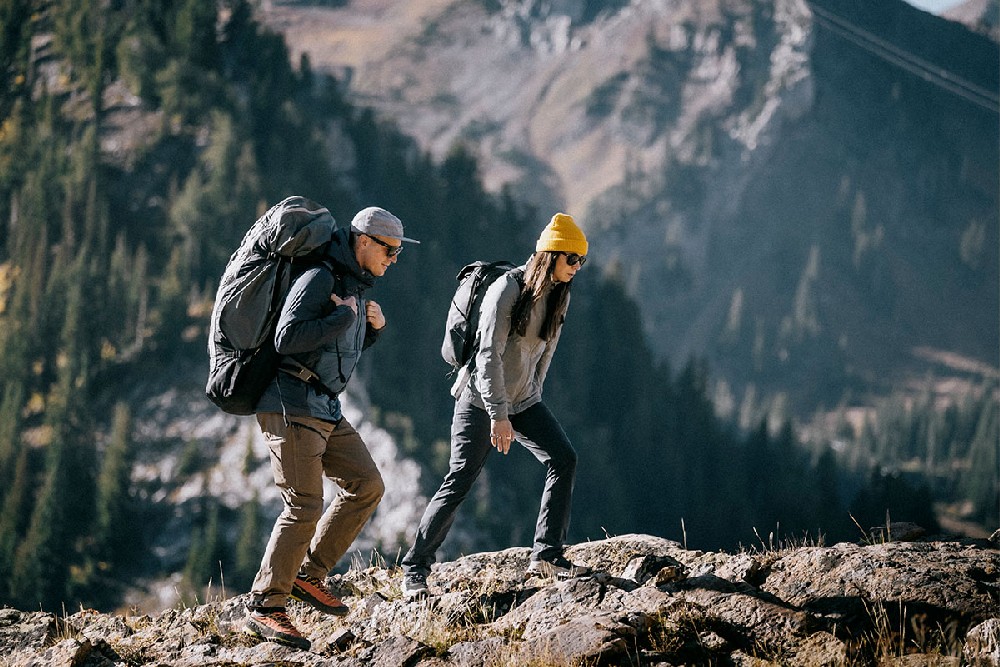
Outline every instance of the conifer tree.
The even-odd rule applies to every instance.
[[[12,480],[4,495],[2,507],[0,511],[0,599],[12,599],[12,587],[16,550],[23,537],[27,522],[26,517],[30,516],[30,506],[31,474],[29,468],[29,449],[22,446],[17,457],[12,476]]]
[[[12,381],[6,383],[0,403],[0,503],[13,482],[13,473],[18,453],[21,448],[17,446],[18,438],[20,434],[20,413],[23,407],[24,395],[23,383]]]
[[[173,353],[181,342],[182,334],[188,320],[187,310],[190,279],[188,259],[183,248],[178,247],[171,250],[170,259],[161,281],[154,325],[156,333],[156,340],[159,348],[167,353]]]
[[[1000,425],[998,421],[997,407],[990,398],[994,393],[986,391],[986,400],[983,401],[975,434],[972,439],[969,454],[969,470],[962,483],[965,489],[964,496],[973,503],[976,517],[989,526],[1000,525],[1000,453],[998,445],[1000,441]]]
[[[198,67],[208,70],[215,69],[218,63],[218,49],[216,41],[217,5],[216,0],[182,0],[178,5],[173,34],[173,43],[174,51]]]
[[[24,540],[16,549],[11,581],[11,598],[22,609],[39,607],[51,611],[58,611],[67,594],[69,581],[68,571],[73,555],[68,540],[68,511],[70,506],[66,493],[69,487],[70,477],[64,442],[58,440],[49,444],[45,474]]]
[[[814,500],[816,508],[815,520],[811,528],[816,531],[817,538],[822,534],[827,538],[826,543],[833,543],[847,539],[851,536],[849,530],[849,519],[841,498],[839,473],[835,455],[831,448],[825,446],[815,466]]]
[[[31,10],[32,3],[28,0],[0,0],[0,91],[8,92],[0,96],[0,122],[7,118],[13,104],[20,96],[26,87],[30,44]]]
[[[86,0],[64,0],[51,6],[54,42],[59,51],[68,59],[75,78],[89,94],[91,103],[95,111],[100,108],[102,81],[105,64],[104,56],[106,23],[104,14],[99,4]]]
[[[243,460],[242,471],[245,476],[249,476],[256,467],[256,457],[254,449],[254,436],[252,430],[248,435]]]
[[[241,590],[248,590],[252,584],[259,566],[261,545],[263,537],[260,514],[261,510],[259,497],[256,491],[250,500],[243,504],[240,513],[239,531],[234,551],[234,573],[232,584],[236,586]]]
[[[128,560],[130,547],[136,542],[129,519],[130,515],[131,500],[129,492],[132,454],[131,433],[131,415],[127,404],[119,403],[115,407],[111,437],[104,454],[97,485],[97,501],[95,535],[96,550],[99,559],[117,564]]]
[[[219,504],[207,496],[202,498],[202,519],[203,523],[194,533],[183,573],[183,577],[188,588],[197,595],[200,588],[212,582],[220,584],[218,566],[222,549],[221,548],[219,522]]]
[[[181,191],[172,203],[169,212],[171,224],[185,243],[185,253],[192,280],[197,283],[220,274],[230,254],[238,244],[246,230],[255,219],[259,189],[259,179],[252,147],[249,142],[242,141],[233,118],[221,112],[211,114],[211,132],[208,146],[200,156],[198,164],[189,174]]]
[[[768,504],[768,482],[774,474],[770,449],[770,438],[766,419],[762,420],[758,426],[747,438],[743,458],[744,464],[743,468],[745,495],[745,501],[747,525],[761,530],[770,527],[770,519],[765,515]]]

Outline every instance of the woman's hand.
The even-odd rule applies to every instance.
[[[509,452],[511,443],[515,436],[511,422],[508,419],[500,420],[491,420],[491,444],[498,449],[501,453],[505,455]]]

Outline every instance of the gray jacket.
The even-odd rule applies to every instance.
[[[308,268],[294,280],[282,308],[275,334],[275,347],[279,353],[293,358],[316,373],[324,386],[338,394],[345,388],[357,364],[363,350],[375,342],[379,333],[366,322],[364,291],[374,284],[374,277],[359,266],[351,249],[347,230],[339,229],[334,232],[326,258],[333,270],[321,265]],[[339,397],[329,397],[304,381],[280,371],[265,391],[256,408],[256,412],[280,412],[287,415],[308,416],[335,422],[343,417]],[[336,306],[329,298],[334,293],[343,298],[356,296],[358,315],[349,306]]]
[[[454,398],[471,401],[475,406],[487,411],[493,420],[507,420],[510,414],[516,414],[541,401],[543,384],[561,333],[561,325],[551,340],[545,341],[539,336],[548,300],[546,293],[534,304],[524,337],[512,332],[511,321],[512,310],[521,290],[519,279],[509,273],[490,285],[482,302],[478,333],[481,343],[471,371],[467,365],[460,371],[452,389]]]

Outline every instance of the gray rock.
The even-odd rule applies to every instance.
[[[344,651],[357,640],[356,635],[348,628],[342,628],[333,634],[329,640],[329,645],[339,651]]]
[[[446,656],[448,664],[457,667],[479,667],[483,665],[499,663],[507,656],[509,643],[500,637],[491,637],[480,641],[464,641],[456,643],[448,649]],[[425,665],[426,661],[421,663],[421,667]]]
[[[0,644],[6,652],[14,652],[26,650],[36,650],[42,648],[57,632],[57,621],[54,615],[41,612],[27,613],[8,608],[0,609]]]
[[[980,624],[970,629],[967,635],[963,655],[968,664],[977,666],[1000,665],[1000,617],[995,617],[987,620]]]
[[[88,640],[66,639],[44,650],[41,655],[25,663],[25,667],[76,667],[85,663],[93,652],[93,646]]]
[[[623,623],[616,622],[608,616],[594,615],[573,619],[532,640],[520,645],[517,650],[517,659],[526,662],[539,661],[543,664],[615,664],[626,656],[628,648],[634,644],[634,629]]]
[[[679,579],[684,575],[685,567],[675,559],[668,556],[647,555],[638,556],[630,560],[621,574],[621,578],[631,580],[640,585],[652,580],[658,585]]]
[[[83,611],[59,621],[49,614],[0,609],[0,664],[102,667],[127,663],[177,666],[290,664],[302,667],[453,667],[531,664],[627,664],[836,665],[841,664],[1000,665],[1000,551],[972,542],[891,542],[867,545],[843,544],[760,553],[688,552],[675,542],[638,534],[569,546],[567,556],[596,569],[594,576],[524,582],[529,550],[521,547],[493,553],[480,553],[435,566],[432,577],[437,596],[410,602],[399,596],[399,569],[349,570],[338,583],[352,612],[346,617],[329,617],[305,605],[289,605],[291,619],[314,642],[310,652],[248,637],[243,631],[245,599],[237,597],[151,616],[125,616]],[[913,655],[876,655],[879,640],[907,646]]]
[[[380,667],[408,667],[414,664],[422,657],[430,653],[430,647],[408,637],[396,636],[376,645],[371,657],[371,664]]]
[[[849,664],[849,649],[847,644],[832,633],[821,631],[810,635],[794,649],[794,660],[796,664],[805,665],[844,665]]]
[[[837,607],[839,601],[883,600],[904,602],[912,606],[923,605],[983,619],[996,614],[997,598],[996,574],[1000,568],[1000,552],[958,543],[939,542],[935,543],[890,543],[865,546],[843,543],[828,547],[807,547],[795,550],[774,562],[762,589],[790,604],[816,611]]]
[[[924,537],[927,533],[926,529],[912,522],[892,522],[887,525],[872,527],[869,532],[871,539],[876,542],[903,541],[914,541]]]

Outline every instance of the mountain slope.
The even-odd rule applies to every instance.
[[[335,9],[274,7],[264,17],[286,34],[293,52],[307,52],[314,65],[346,73],[351,96],[379,108],[436,154],[460,140],[476,147],[489,185],[507,184],[545,211],[564,208],[578,215],[592,237],[594,255],[608,271],[618,272],[642,305],[647,334],[660,355],[679,365],[692,354],[708,358],[730,405],[763,402],[801,416],[820,406],[896,390],[930,374],[977,382],[997,376],[997,182],[996,43],[895,0],[872,8],[835,0],[752,2],[420,2],[397,6],[370,0]],[[932,361],[949,355],[985,371],[969,373]],[[961,94],[967,82],[976,94]]]

